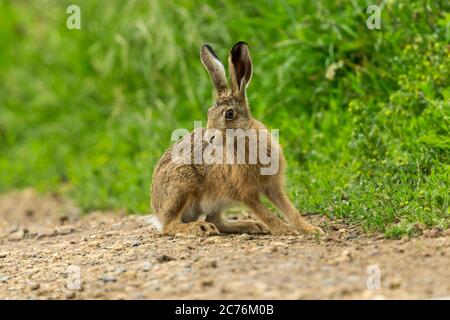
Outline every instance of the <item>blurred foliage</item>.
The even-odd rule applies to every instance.
[[[83,209],[125,208],[130,212],[146,212],[150,210],[148,194],[153,167],[169,144],[172,130],[179,127],[193,128],[193,120],[206,120],[206,110],[212,102],[212,85],[198,58],[199,46],[207,41],[225,62],[229,48],[238,40],[249,42],[254,63],[254,76],[247,93],[254,115],[270,127],[280,129],[280,139],[288,160],[288,189],[297,206],[303,211],[316,211],[353,222],[362,222],[368,232],[385,232],[391,238],[414,232],[418,224],[429,226],[449,226],[450,94],[449,81],[450,57],[450,17],[448,0],[413,0],[374,1],[382,6],[382,30],[369,30],[366,25],[368,1],[347,0],[299,1],[119,1],[0,0],[0,191],[31,186],[43,192],[58,192],[73,197]],[[72,3],[81,7],[81,30],[68,30],[66,9]]]

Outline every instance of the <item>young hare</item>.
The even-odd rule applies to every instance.
[[[261,174],[261,168],[268,167],[259,160],[253,163],[215,163],[211,164],[181,163],[174,161],[173,150],[181,143],[188,141],[189,147],[193,145],[196,134],[203,134],[207,129],[199,128],[170,147],[158,162],[153,175],[152,193],[153,223],[162,233],[170,235],[181,234],[211,235],[221,233],[270,233],[279,235],[304,233],[324,233],[321,229],[306,222],[289,200],[284,190],[284,158],[279,145],[266,130],[263,124],[253,118],[246,97],[246,89],[252,77],[252,62],[247,44],[239,41],[232,47],[229,57],[230,87],[228,85],[224,67],[210,46],[203,45],[200,52],[201,60],[212,78],[216,93],[215,103],[208,111],[207,128],[223,134],[230,129],[254,130],[265,133],[267,141],[264,151],[268,154],[276,154],[279,165],[277,172],[270,174]],[[229,221],[223,214],[224,209],[236,203],[241,203],[247,206],[258,221],[244,220]],[[282,212],[286,222],[274,215],[260,200],[260,196],[265,196]],[[202,150],[215,139],[215,135],[209,139],[200,141]],[[246,141],[244,149],[249,152],[249,142]],[[206,216],[205,221],[199,220],[200,215]],[[226,151],[236,154],[236,149]],[[258,141],[262,139],[260,134]]]

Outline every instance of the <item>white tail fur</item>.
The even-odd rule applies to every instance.
[[[163,230],[163,226],[159,219],[156,215],[152,214],[151,216],[146,219],[148,223],[158,230],[161,234]]]

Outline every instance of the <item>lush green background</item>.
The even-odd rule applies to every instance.
[[[130,212],[149,212],[149,195],[153,167],[169,143],[172,130],[179,127],[192,128],[194,120],[206,120],[205,112],[212,101],[212,85],[198,58],[200,44],[209,42],[224,61],[230,46],[240,39],[249,42],[254,63],[254,76],[248,92],[254,116],[273,128],[279,128],[281,141],[288,159],[288,189],[298,208],[363,223],[366,230],[396,236],[414,232],[418,226],[449,226],[450,96],[449,80],[450,58],[450,16],[448,0],[392,0],[383,5],[381,30],[369,30],[366,25],[368,1],[347,0],[301,1],[186,1],[24,1],[0,0],[0,192],[31,186],[43,192],[58,192],[73,197],[83,209],[125,208]],[[66,7],[74,3],[81,6],[82,30],[66,29]]]

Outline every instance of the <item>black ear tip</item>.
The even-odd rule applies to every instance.
[[[203,44],[201,48],[202,50],[206,49],[214,58],[219,59],[216,54],[212,48],[209,44]]]
[[[248,43],[244,41],[241,41],[237,42],[234,46],[234,47],[237,46],[245,45],[248,46]]]
[[[247,47],[248,49],[248,43],[243,41],[240,41],[235,44],[234,45],[231,50],[232,53],[236,53],[241,49],[244,47]]]

